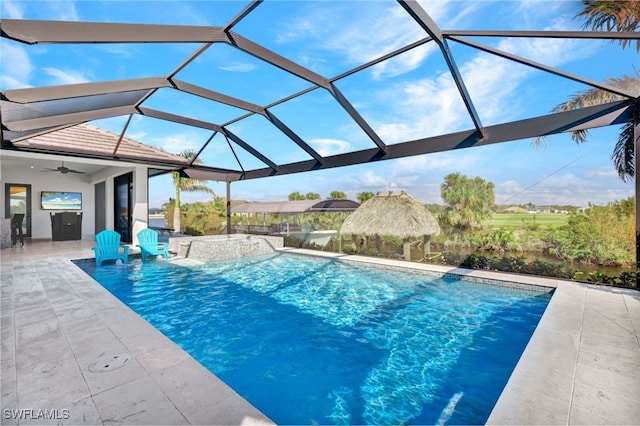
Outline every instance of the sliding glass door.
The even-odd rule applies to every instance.
[[[31,237],[32,233],[31,220],[31,213],[32,209],[31,202],[31,184],[21,184],[5,183],[5,218],[11,218],[15,214],[25,214],[22,225],[23,230],[23,235],[26,237]]]
[[[115,209],[114,214],[114,230],[121,235],[121,241],[125,243],[132,243],[132,211],[133,189],[133,173],[127,173],[127,174],[119,176],[114,179],[114,188],[115,192],[114,197],[114,205]]]

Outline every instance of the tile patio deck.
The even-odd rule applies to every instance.
[[[2,424],[222,424],[227,425],[250,424],[273,424],[270,420],[158,331],[119,301],[72,263],[70,259],[91,257],[93,241],[68,241],[64,242],[39,242],[1,251],[1,392]],[[117,355],[131,357],[123,367],[104,372],[93,372],[89,368],[103,356],[111,357]],[[57,417],[47,422],[46,416]],[[37,410],[52,410],[47,414]]]
[[[44,424],[41,410],[55,410],[50,424],[269,424],[270,420],[71,263],[70,259],[91,257],[93,241],[34,241],[23,247],[0,250],[1,284],[1,424]],[[637,402],[640,389],[640,292],[517,275],[517,281],[556,287],[555,294],[489,419],[488,424],[640,424],[640,406]],[[125,367],[106,372],[94,373],[88,368],[101,357],[114,355],[131,356]],[[356,260],[407,266],[405,262],[348,256]],[[457,271],[468,275],[495,278],[496,274],[478,271]],[[430,265],[429,270],[453,271]],[[499,279],[510,279],[504,274],[498,274]]]

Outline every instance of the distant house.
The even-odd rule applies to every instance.
[[[521,207],[516,206],[512,206],[503,210],[503,213],[520,214],[526,214],[527,212],[527,210]]]
[[[231,211],[234,214],[248,216],[253,213],[272,214],[293,214],[309,212],[350,212],[355,210],[361,205],[355,201],[344,199],[331,199],[327,200],[305,200],[285,201],[263,202],[248,202],[234,206]]]

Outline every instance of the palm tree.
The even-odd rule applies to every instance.
[[[184,191],[189,192],[204,192],[210,194],[215,197],[215,192],[207,186],[207,181],[202,179],[182,178],[179,172],[173,172],[172,175],[174,184],[176,191],[173,220],[173,227],[177,232],[181,232],[180,194]],[[191,162],[196,157],[197,153],[192,150],[186,150],[178,154]],[[198,158],[193,162],[197,164],[201,162]]]
[[[442,223],[448,225],[453,230],[461,233],[468,232],[481,227],[484,220],[491,218],[492,214],[491,210],[495,203],[494,184],[479,177],[469,178],[459,173],[452,173],[444,177],[444,183],[441,184],[441,197],[445,203],[446,207],[441,213],[440,219]]]
[[[288,199],[289,201],[304,200],[305,198],[305,196],[299,192],[298,191],[294,191],[296,192],[293,192],[288,195]]]
[[[319,200],[321,197],[319,193],[309,192],[305,194],[305,199],[310,200]]]
[[[583,29],[634,32],[640,27],[640,1],[636,0],[625,1],[611,0],[582,0],[586,8],[575,17],[586,17],[586,21],[583,25]],[[620,178],[624,181],[635,179],[635,157],[634,122],[627,122],[622,129],[611,157]],[[554,108],[552,112],[559,112],[573,110],[604,103],[622,100],[622,96],[600,89],[594,88],[579,93],[571,99]],[[625,75],[621,78],[607,78],[605,81],[607,85],[620,89],[625,92],[640,95],[640,72],[636,71],[636,76],[629,76]],[[572,139],[577,143],[585,142],[588,134],[587,130],[572,131]],[[640,122],[640,109],[636,106],[633,112],[635,116],[635,123]],[[622,46],[626,47],[630,40],[618,40]],[[539,137],[534,142],[536,146],[540,145],[543,137]],[[638,40],[636,48],[640,51],[640,40]]]
[[[346,199],[347,197],[345,192],[339,191],[331,191],[329,195],[329,199]]]
[[[366,192],[361,192],[356,195],[357,198],[360,203],[363,203],[368,200],[374,197],[374,193],[372,192],[364,191]]]

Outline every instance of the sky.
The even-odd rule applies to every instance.
[[[231,183],[231,198],[252,201],[286,200],[290,192],[315,192],[326,198],[332,190],[344,192],[354,200],[359,192],[405,191],[424,203],[442,203],[439,190],[446,174],[458,172],[469,177],[479,177],[494,183],[496,204],[576,205],[603,204],[634,195],[634,183],[619,180],[610,158],[620,127],[592,129],[588,142],[578,145],[565,134],[547,138],[541,147],[535,147],[531,139],[354,166]],[[292,1],[266,0],[232,30],[324,76],[333,77],[427,35],[394,1]],[[390,144],[472,128],[472,123],[436,46],[432,42],[336,82],[340,90],[386,143]],[[26,45],[4,39],[0,40],[1,90],[166,75],[198,48],[198,44],[136,45]],[[450,47],[484,126],[542,115],[589,87],[454,43]],[[20,1],[0,0],[0,18],[223,26],[246,5],[246,1]],[[437,1],[419,2],[441,29],[581,30],[582,21],[574,16],[582,9],[580,1]],[[308,83],[259,60],[221,44],[214,44],[182,71],[177,78],[263,106],[308,87]],[[640,62],[635,46],[624,49],[607,41],[584,40],[492,38],[475,40],[595,81],[635,74]],[[319,89],[270,110],[323,156],[374,147],[372,143],[325,91]],[[212,133],[136,115],[126,133],[129,138],[176,153],[200,147]],[[231,131],[250,142],[278,164],[308,159],[307,154],[257,116],[227,126]],[[242,115],[243,111],[163,88],[143,105],[220,124]],[[232,152],[225,140],[218,134],[201,154],[205,165],[238,169],[238,161],[245,170],[264,167],[262,162],[236,146]],[[149,207],[159,207],[175,194],[171,180],[168,176],[150,179]],[[120,134],[126,117],[90,123]],[[211,196],[202,193],[182,193],[182,202],[207,201]],[[209,185],[219,196],[226,196],[225,184],[210,181]]]

